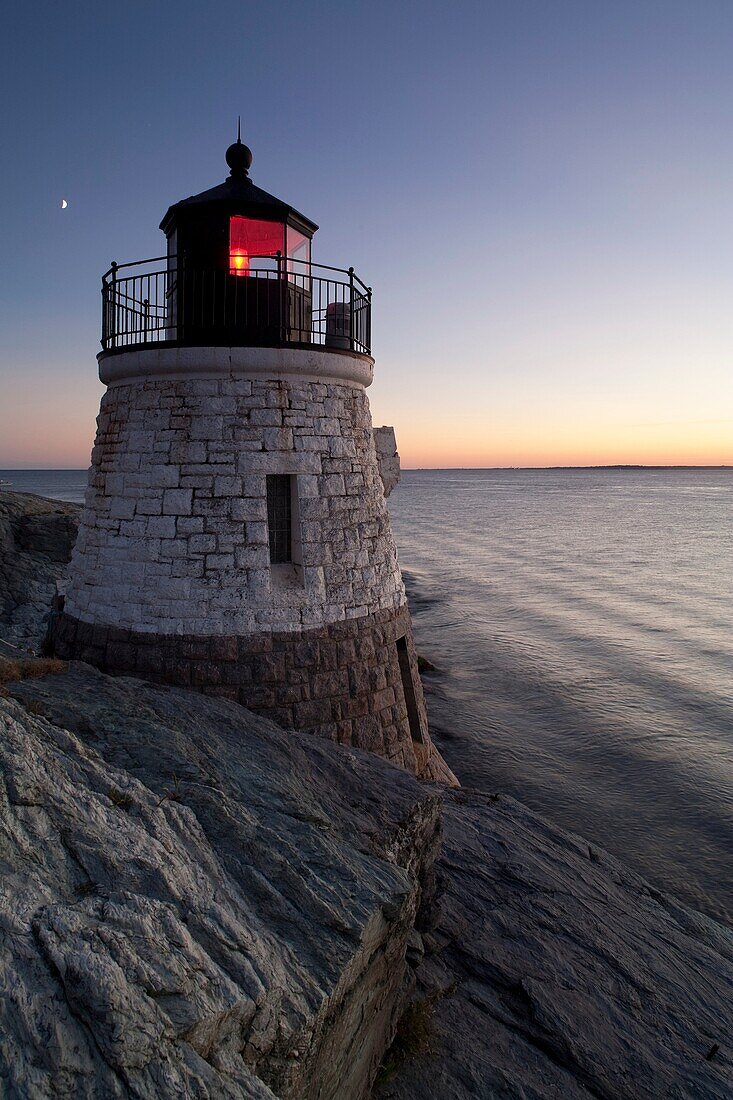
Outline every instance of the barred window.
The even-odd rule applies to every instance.
[[[267,508],[269,532],[270,562],[274,564],[292,562],[292,475],[267,475]]]

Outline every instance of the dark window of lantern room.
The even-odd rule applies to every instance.
[[[291,475],[267,475],[267,505],[269,536],[270,560],[271,564],[288,563],[292,561],[292,518]]]

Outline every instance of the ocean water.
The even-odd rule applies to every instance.
[[[0,470],[0,491],[9,490],[43,496],[51,499],[83,503],[87,480],[87,470]]]
[[[729,469],[465,471],[407,471],[389,503],[411,602],[418,650],[441,670],[427,679],[432,734],[464,785],[509,793],[557,822],[608,849],[656,884],[710,914],[730,922],[733,915],[733,470]]]
[[[458,471],[406,471],[390,499],[390,511],[412,607],[418,650],[439,669],[426,677],[432,734],[464,785],[511,794],[563,826],[608,849],[660,887],[717,918],[733,922],[733,470],[729,469],[625,470]],[[86,471],[0,471],[14,489],[76,502],[83,499]]]

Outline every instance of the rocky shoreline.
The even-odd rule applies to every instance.
[[[44,635],[56,584],[64,575],[76,537],[82,507],[70,503],[51,501],[33,495],[2,491],[0,495],[0,639],[23,650],[36,652]]]
[[[274,1097],[334,1100],[496,1097],[729,1098],[733,1089],[732,1028],[733,934],[661,893],[609,856],[505,797],[425,785],[376,756],[284,730],[233,703],[123,677],[111,678],[81,663],[56,665],[19,657],[22,650],[38,653],[52,593],[72,546],[76,508],[18,494],[0,494],[0,750],[0,990],[0,1095],[11,1097]]]

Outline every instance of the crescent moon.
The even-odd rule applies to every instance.
[[[66,199],[62,198],[60,206],[61,206],[61,209],[65,209],[68,207],[68,203]]]

